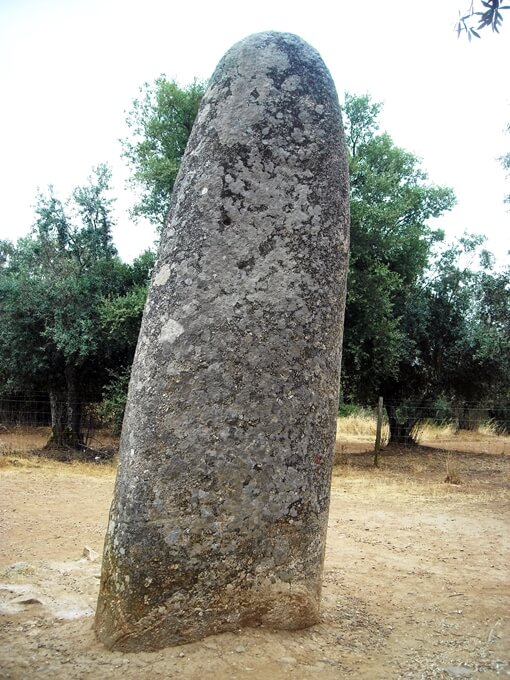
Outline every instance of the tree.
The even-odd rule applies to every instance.
[[[380,389],[386,400],[391,440],[408,446],[414,444],[414,431],[424,419],[436,416],[438,402],[449,406],[450,417],[455,416],[458,428],[471,429],[477,427],[481,409],[489,410],[498,421],[505,425],[505,408],[494,411],[494,402],[509,403],[508,377],[510,369],[510,283],[508,270],[501,272],[494,270],[494,257],[483,248],[484,237],[466,235],[450,245],[438,244],[440,251],[432,253],[427,269],[413,288],[400,320],[409,350],[402,354],[396,372],[382,381]]]
[[[399,403],[416,393],[416,386],[402,380],[402,369],[406,362],[412,363],[416,357],[417,339],[412,332],[411,319],[406,318],[411,308],[414,312],[414,323],[419,330],[421,307],[419,285],[428,264],[433,245],[443,237],[442,232],[430,227],[428,221],[452,207],[455,199],[450,189],[429,185],[416,157],[394,145],[388,134],[378,134],[378,116],[382,105],[372,102],[368,95],[357,97],[346,93],[343,109],[350,160],[351,194],[351,247],[344,336],[342,386],[344,400],[372,403],[382,394],[388,404]]]
[[[427,331],[431,370],[435,394],[444,397],[453,405],[458,427],[464,429],[473,429],[477,426],[481,409],[492,408],[495,402],[503,402],[508,396],[508,372],[510,368],[510,317],[509,272],[496,270],[493,256],[483,248],[485,238],[481,236],[464,236],[439,254],[432,266],[430,278],[425,282],[424,295],[430,310],[430,323]]]
[[[124,156],[133,172],[132,179],[134,186],[141,190],[141,198],[132,211],[135,216],[143,216],[161,229],[166,216],[173,187],[184,151],[205,89],[205,83],[195,81],[189,86],[182,88],[174,81],[167,80],[166,76],[162,75],[151,84],[145,83],[141,90],[140,98],[135,99],[127,118],[127,123],[132,133],[132,137],[122,140]]]
[[[389,136],[378,132],[378,118],[382,104],[372,102],[368,94],[361,97],[346,94],[344,109],[347,141],[350,153],[351,197],[351,252],[345,325],[342,394],[345,401],[372,402],[381,394],[385,397],[392,438],[412,442],[412,431],[418,417],[408,406],[413,401],[421,406],[423,415],[438,393],[461,399],[462,371],[454,372],[455,366],[474,367],[483,365],[478,349],[471,355],[474,345],[462,316],[476,298],[463,295],[468,275],[464,270],[456,272],[457,257],[478,245],[467,240],[441,256],[438,261],[439,270],[434,270],[432,259],[434,249],[443,239],[442,231],[432,228],[430,221],[452,207],[455,199],[451,189],[430,184],[416,157],[395,145]],[[129,143],[127,156],[136,172],[134,179],[144,185],[145,208],[139,203],[138,211],[161,225],[164,220],[173,181],[195,116],[190,114],[186,126],[176,125],[175,108],[172,97],[165,99],[165,92],[175,93],[175,83],[169,85],[163,77],[152,87],[145,85],[145,98],[135,101],[131,122],[139,139]],[[105,310],[106,316],[131,323],[136,317],[137,295],[133,290],[129,295],[111,302]],[[112,403],[118,403],[115,389],[125,379],[120,373],[113,384]],[[197,109],[199,96],[194,99]]]
[[[488,404],[489,396],[497,394],[504,400],[509,368],[508,335],[508,274],[493,271],[493,258],[484,250],[482,237],[466,235],[453,244],[443,245],[443,234],[430,226],[429,221],[451,207],[455,201],[451,190],[428,185],[416,158],[393,144],[388,135],[378,133],[379,105],[372,102],[368,96],[357,97],[347,94],[344,106],[346,134],[350,155],[351,197],[351,251],[346,310],[342,383],[344,400],[374,404],[380,394],[384,397],[390,429],[390,441],[411,445],[414,441],[414,430],[420,421],[433,414],[438,397],[446,400],[457,413],[459,426],[465,426],[470,406]]]
[[[477,359],[483,363],[485,381],[488,385],[484,397],[490,401],[490,414],[498,427],[507,432],[510,430],[510,343],[510,268],[508,264],[504,269],[497,271],[490,271],[486,269],[480,272],[477,278],[476,300],[477,324]]]
[[[6,390],[47,390],[52,414],[52,445],[78,447],[83,445],[81,427],[81,400],[99,391],[113,354],[102,327],[100,312],[104,298],[123,292],[129,284],[130,268],[119,261],[112,240],[112,200],[109,196],[111,175],[106,165],[99,165],[86,186],[76,188],[68,201],[62,202],[51,187],[37,198],[35,224],[30,236],[3,247],[2,266],[0,270],[0,310],[2,317],[0,332],[0,374]]]
[[[103,387],[103,397],[100,409],[101,416],[110,424],[115,432],[120,433],[127,397],[127,393],[131,369],[147,295],[149,279],[155,260],[155,255],[152,251],[147,250],[133,262],[131,268],[132,276],[128,290],[118,295],[104,298],[100,311],[102,329],[107,336],[110,349],[115,353],[116,359],[113,369],[109,371],[108,381]]]
[[[470,41],[473,37],[480,38],[480,30],[490,27],[494,33],[499,33],[503,20],[502,10],[510,9],[510,5],[503,5],[500,0],[481,0],[478,5],[478,10],[476,10],[474,0],[472,0],[467,12],[463,15],[459,12],[459,19],[456,24],[455,29],[459,38],[461,34],[466,34]],[[478,23],[474,29],[473,23],[477,21]]]

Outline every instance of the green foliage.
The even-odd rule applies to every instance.
[[[494,272],[494,259],[483,247],[483,237],[466,236],[447,246],[442,244],[443,234],[430,226],[430,221],[452,207],[455,198],[449,189],[429,185],[416,157],[395,146],[388,135],[378,133],[379,105],[373,104],[367,95],[358,98],[347,94],[344,112],[350,156],[351,195],[351,251],[344,336],[343,395],[348,402],[375,404],[378,396],[383,396],[387,407],[391,436],[410,444],[422,417],[433,417],[438,397],[442,398],[457,415],[474,404],[480,405],[499,400],[504,404],[509,398],[508,377],[510,373],[509,272]]]
[[[110,196],[110,171],[103,164],[95,169],[87,185],[75,189],[68,201],[62,202],[50,187],[47,193],[38,195],[36,207],[36,221],[31,235],[14,244],[0,243],[0,314],[2,318],[0,329],[0,377],[4,390],[47,390],[54,403],[66,400],[66,414],[62,409],[62,417],[68,421],[57,425],[60,432],[68,432],[73,445],[80,443],[79,401],[97,398],[112,368],[128,364],[134,351],[143,289],[152,260],[147,254],[130,266],[122,263],[116,255],[111,236],[112,218],[112,200]],[[136,299],[136,321],[118,328],[125,334],[114,342],[103,311],[116,300],[130,295]]]
[[[116,253],[111,234],[113,224],[112,211],[113,200],[109,195],[110,191],[111,173],[107,165],[102,164],[95,168],[86,186],[75,188],[70,199],[64,203],[54,195],[53,187],[49,187],[47,194],[39,193],[35,207],[37,218],[33,233],[38,238],[40,265],[46,268],[47,273],[57,276],[61,272],[66,273],[69,268],[83,272],[90,270],[99,260],[113,257]]]
[[[103,399],[98,409],[98,413],[103,420],[110,426],[114,434],[120,434],[127,400],[128,387],[130,376],[130,367],[117,372],[112,372],[110,382],[103,388]]]
[[[431,258],[430,268],[425,274],[416,290],[416,298],[402,317],[413,350],[400,361],[397,375],[386,380],[380,388],[386,399],[398,404],[406,400],[418,407],[418,415],[436,419],[440,401],[448,405],[460,425],[468,419],[473,408],[491,408],[494,403],[504,404],[509,402],[508,376],[510,369],[510,282],[508,270],[502,272],[493,270],[493,259],[483,248],[484,238],[479,236],[464,236],[456,242],[444,247]]]
[[[99,414],[111,427],[116,434],[120,433],[127,399],[127,392],[132,364],[148,290],[149,279],[154,265],[155,257],[153,251],[147,250],[134,261],[130,268],[130,287],[116,295],[103,298],[99,311],[100,322],[103,333],[107,336],[110,350],[116,358],[115,368],[109,372],[109,380],[103,387],[102,400],[99,406]]]
[[[116,293],[104,296],[98,308],[101,331],[106,336],[110,352],[117,357],[117,367],[123,371],[128,370],[133,360],[148,290],[149,279],[154,265],[155,257],[153,251],[147,250],[138,257],[129,268],[129,275],[125,286]]]
[[[345,91],[343,108],[345,133],[346,143],[352,158],[356,156],[359,145],[369,142],[375,135],[379,128],[378,117],[382,109],[382,103],[373,102],[368,94],[357,96]]]
[[[461,34],[466,34],[470,42],[473,37],[480,38],[480,30],[490,27],[493,32],[499,33],[503,20],[502,10],[510,9],[510,5],[506,4],[502,4],[501,0],[481,0],[478,4],[479,9],[476,11],[474,0],[471,1],[468,11],[463,15],[459,14],[459,18],[456,24],[455,29],[459,38]],[[473,22],[478,22],[475,29]]]
[[[419,314],[420,302],[416,287],[427,266],[433,244],[442,238],[442,232],[431,228],[427,221],[452,207],[454,200],[452,190],[429,185],[417,159],[411,154],[395,146],[388,134],[378,134],[378,116],[382,105],[372,103],[368,95],[357,97],[347,94],[343,109],[350,156],[351,202],[351,245],[344,339],[343,392],[348,400],[375,403],[386,380],[398,378],[400,364],[414,353],[414,341],[405,322],[406,311],[412,305]]]
[[[147,293],[147,284],[139,284],[134,286],[126,292],[113,297],[104,298],[99,309],[100,322],[103,332],[107,335],[111,351],[114,347],[124,356],[127,363],[131,364],[134,355]]]
[[[455,199],[450,189],[430,184],[416,157],[395,145],[387,134],[378,132],[381,104],[347,93],[343,108],[350,159],[351,195],[351,246],[344,343],[341,414],[351,413],[353,403],[374,403],[381,394],[388,405],[390,431],[409,438],[419,422],[413,407],[418,404],[420,417],[450,417],[465,405],[496,400],[510,404],[510,271],[495,271],[492,256],[484,250],[481,237],[465,237],[445,247],[442,233],[429,222],[451,208]],[[87,185],[76,188],[66,202],[57,197],[51,187],[36,200],[37,219],[31,235],[15,244],[0,240],[0,380],[6,390],[48,390],[56,404],[58,395],[67,395],[67,419],[61,430],[71,432],[73,442],[79,442],[76,426],[77,398],[102,400],[100,412],[116,429],[120,429],[126,400],[128,381],[155,255],[149,250],[129,266],[118,259],[111,237],[112,213],[109,169],[103,165],[96,168]],[[134,137],[124,142],[124,154],[134,171],[133,182],[142,188],[142,197],[134,212],[162,225],[177,172],[205,88],[198,82],[183,90],[162,76],[151,85],[146,84],[127,119]],[[510,170],[510,155],[501,158],[504,168]],[[490,414],[502,424],[505,411]]]
[[[162,75],[152,83],[145,83],[140,92],[140,97],[134,100],[126,121],[133,136],[122,141],[124,155],[133,172],[132,182],[141,192],[141,198],[132,211],[135,216],[143,216],[161,229],[167,213],[171,194],[183,154],[206,86],[201,82],[195,81],[189,86],[182,88],[173,81],[168,81],[166,76]]]
[[[477,318],[476,331],[476,357],[489,373],[487,395],[503,404],[503,400],[510,403],[510,381],[508,377],[510,373],[510,266],[503,270],[495,272],[485,270],[480,272],[476,278],[476,314]]]
[[[458,423],[462,423],[473,408],[488,408],[491,416],[500,423],[506,405],[510,405],[510,385],[508,378],[510,371],[510,269],[495,270],[492,257],[483,248],[483,240],[480,236],[462,239],[438,258],[434,265],[435,276],[427,288],[432,321],[429,331],[429,346],[432,352],[434,385],[435,392],[444,394],[454,406]],[[471,263],[466,256],[470,254],[472,258]],[[493,410],[496,403],[500,411]]]
[[[373,409],[366,408],[357,404],[349,403],[340,403],[338,410],[338,417],[342,418],[355,417],[365,418],[369,419],[373,419],[374,415]]]
[[[61,357],[63,362],[79,366],[97,352],[99,340],[96,307],[100,298],[116,287],[120,266],[115,258],[116,254],[111,235],[113,223],[111,212],[113,202],[109,195],[111,174],[106,165],[99,165],[87,185],[74,189],[71,199],[64,204],[55,196],[51,187],[47,195],[40,194],[36,206],[37,218],[33,233],[29,259],[25,259],[23,272],[29,285],[35,282],[44,293],[45,300],[41,304],[39,316],[44,327],[41,334]]]

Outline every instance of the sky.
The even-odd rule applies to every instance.
[[[510,206],[503,203],[504,194],[510,193],[510,183],[497,159],[510,150],[510,134],[504,132],[510,121],[510,81],[507,68],[510,55],[510,9],[499,36],[485,29],[480,40],[457,39],[453,29],[459,11],[469,6],[469,0],[367,0],[363,2],[320,0],[259,0],[247,4],[227,0],[180,2],[165,0],[0,0],[0,239],[15,239],[28,233],[34,221],[33,205],[38,191],[52,184],[61,198],[86,181],[94,166],[106,161],[112,168],[116,211],[115,242],[122,258],[128,262],[154,243],[155,234],[148,223],[134,223],[127,214],[136,197],[126,181],[129,176],[119,139],[127,136],[126,114],[141,85],[163,74],[185,86],[195,78],[208,79],[222,55],[237,41],[257,31],[276,30],[297,33],[320,52],[334,79],[341,100],[345,91],[357,94],[369,93],[374,100],[384,102],[381,124],[398,145],[418,155],[432,183],[453,187],[459,203],[448,215],[433,222],[451,238],[466,232],[486,234],[489,246],[502,259],[510,248]]]

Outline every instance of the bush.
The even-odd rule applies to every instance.
[[[357,417],[373,419],[374,415],[374,409],[372,409],[355,404],[341,403],[338,409],[338,416],[342,418],[343,417]]]
[[[105,387],[103,391],[103,399],[98,409],[98,412],[103,421],[110,426],[114,434],[120,434],[126,405],[128,388],[131,370],[131,366],[117,373],[112,373],[112,379]]]

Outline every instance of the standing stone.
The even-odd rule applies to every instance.
[[[348,174],[339,106],[332,78],[317,52],[295,35],[268,32],[251,36],[232,47],[218,65],[200,108],[180,170],[147,301],[133,368],[121,442],[120,463],[106,540],[96,622],[97,636],[107,647],[124,651],[151,650],[254,624],[295,630],[318,622],[337,407],[348,241]]]

